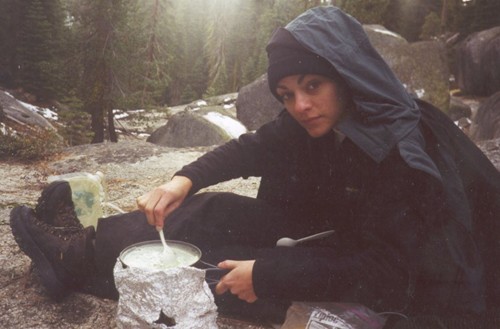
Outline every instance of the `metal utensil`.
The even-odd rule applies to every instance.
[[[298,239],[293,239],[288,237],[284,237],[279,239],[276,244],[276,246],[281,247],[293,247],[302,242],[319,239],[326,237],[334,233],[336,231],[332,230],[328,230],[330,231],[326,231],[322,232],[309,236]]]
[[[163,256],[167,262],[174,261],[176,260],[176,257],[173,250],[167,244],[165,239],[163,230],[160,228],[161,229],[157,229],[159,233],[160,237],[163,247]]]

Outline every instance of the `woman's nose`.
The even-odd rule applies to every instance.
[[[310,99],[307,95],[299,93],[298,92],[295,96],[295,110],[297,113],[304,112],[311,108],[311,104]]]

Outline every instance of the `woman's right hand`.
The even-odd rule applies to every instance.
[[[170,182],[157,187],[149,192],[137,198],[137,205],[140,211],[144,212],[147,218],[149,224],[155,226],[159,229],[163,228],[165,218],[172,212],[180,206],[188,194],[192,186],[191,180],[186,177],[180,176],[174,176]]]

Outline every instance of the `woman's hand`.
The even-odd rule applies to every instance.
[[[218,264],[218,267],[231,270],[229,273],[223,276],[217,285],[215,290],[217,294],[222,294],[229,290],[233,294],[238,296],[238,298],[250,303],[257,301],[257,297],[255,294],[253,286],[252,273],[255,260],[239,261],[226,260]]]
[[[145,213],[149,224],[159,228],[163,227],[165,218],[172,212],[180,206],[188,194],[192,186],[191,180],[182,176],[174,176],[171,181],[158,187],[147,193],[137,198],[137,205],[140,210]]]

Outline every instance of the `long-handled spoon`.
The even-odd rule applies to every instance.
[[[157,229],[159,233],[160,237],[163,247],[163,254],[162,254],[165,259],[166,262],[172,262],[177,260],[177,259],[172,249],[166,242],[162,228],[157,228]]]
[[[299,243],[306,241],[324,238],[334,233],[336,231],[332,230],[328,230],[330,231],[326,231],[309,236],[298,239],[294,239],[286,237],[281,238],[277,241],[276,246],[292,247],[297,245]]]

